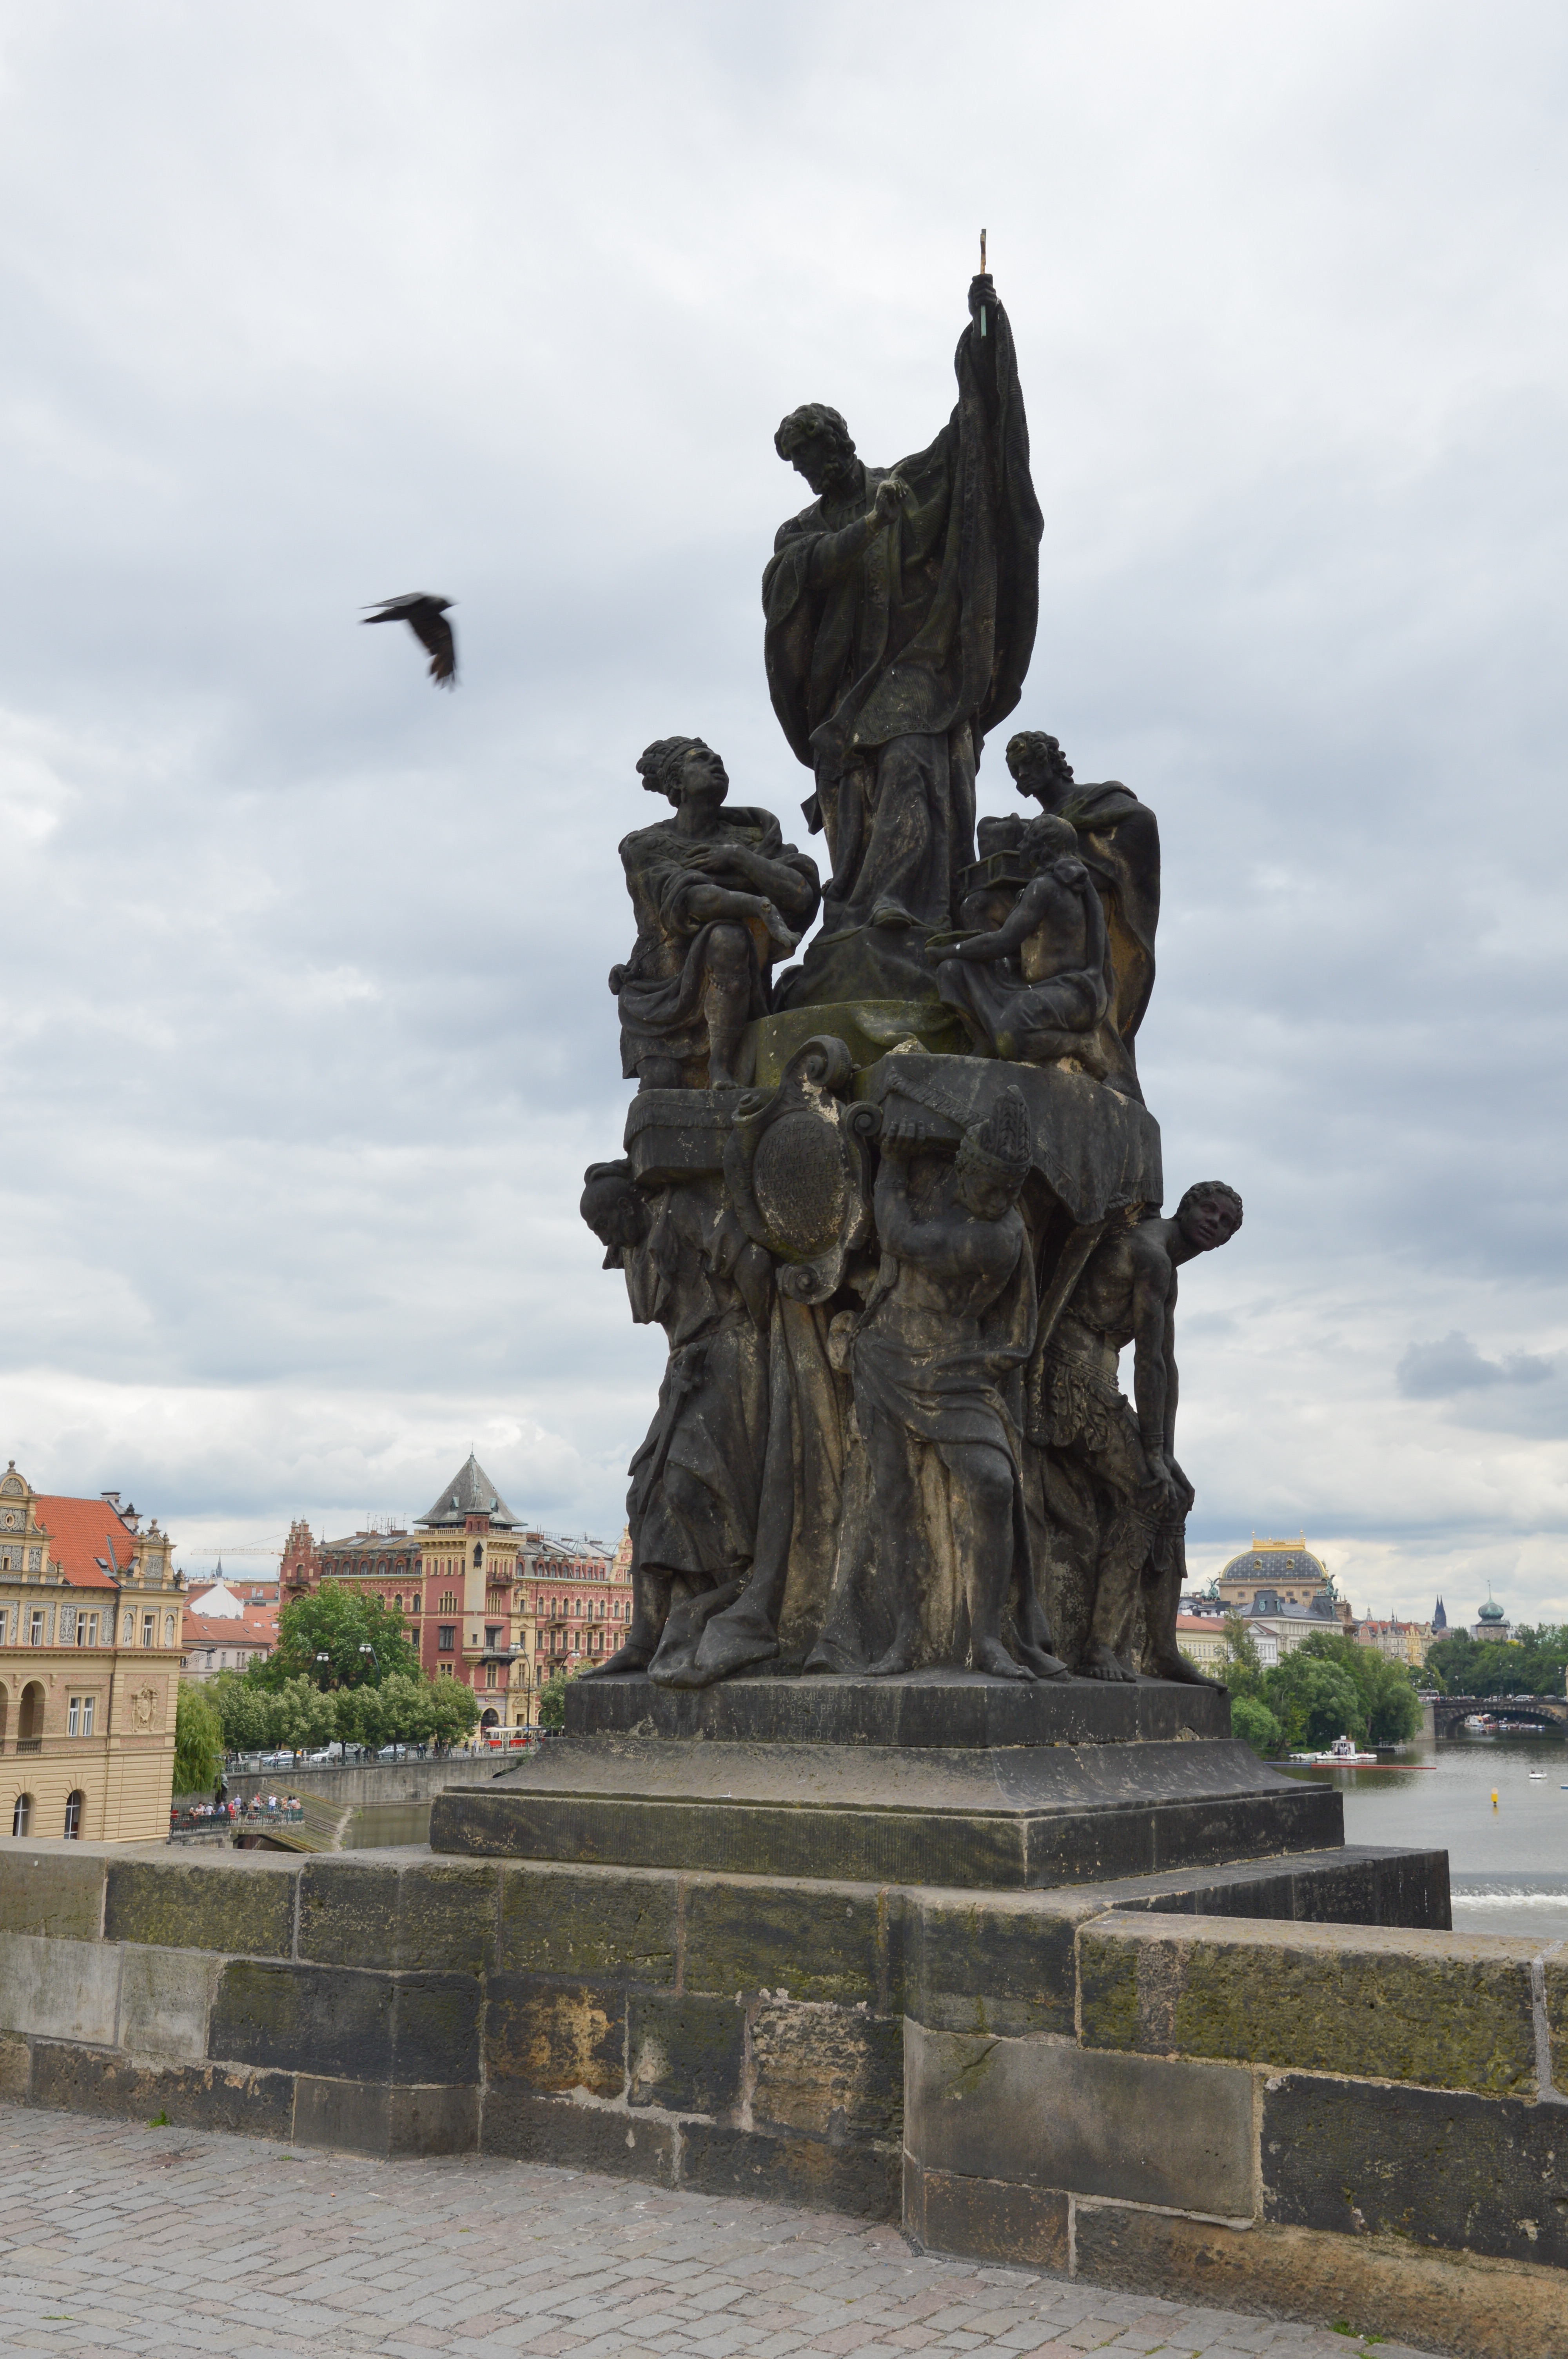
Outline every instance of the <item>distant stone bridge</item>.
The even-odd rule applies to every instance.
[[[1432,1705],[1435,1735],[1453,1735],[1463,1722],[1472,1714],[1484,1713],[1499,1722],[1514,1723],[1538,1721],[1552,1723],[1568,1734],[1568,1699],[1547,1696],[1522,1699],[1451,1695],[1435,1698]]]

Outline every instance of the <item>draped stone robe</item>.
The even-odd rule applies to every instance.
[[[1036,629],[1040,515],[1030,475],[1027,428],[1011,332],[1003,309],[990,301],[986,339],[970,323],[955,354],[959,400],[936,440],[892,470],[860,466],[849,496],[817,500],[781,527],[763,581],[766,667],[774,709],[794,752],[815,773],[816,789],[804,807],[812,828],[825,831],[833,864],[821,931],[800,970],[781,980],[780,1005],[808,1006],[851,998],[929,996],[935,989],[924,951],[925,935],[950,923],[957,874],[974,858],[974,776],[984,734],[1017,705]],[[858,528],[881,482],[895,472],[910,484],[910,497],[868,541]]]

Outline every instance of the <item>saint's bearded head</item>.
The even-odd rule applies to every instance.
[[[827,404],[806,403],[790,413],[782,422],[774,437],[777,453],[802,473],[815,495],[821,495],[830,485],[849,473],[857,450],[842,415]]]

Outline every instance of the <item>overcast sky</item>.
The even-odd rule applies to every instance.
[[[583,1165],[618,1151],[624,1103],[606,972],[632,940],[615,842],[652,816],[633,765],[655,734],[699,732],[801,845],[806,787],[766,698],[758,582],[777,524],[803,497],[771,447],[778,417],[806,397],[837,403],[872,462],[923,446],[945,419],[979,223],[1017,338],[1044,513],[1041,631],[1017,723],[1059,733],[1083,778],[1121,777],[1161,813],[1166,860],[1160,974],[1139,1053],[1171,1190],[1220,1175],[1247,1200],[1239,1239],[1183,1279],[1181,1456],[1198,1490],[1189,1558],[1205,1573],[1256,1531],[1308,1534],[1360,1608],[1472,1614],[1489,1581],[1517,1616],[1568,1619],[1563,1091],[1568,16],[1542,0],[1139,0],[535,6],[521,0],[275,0],[264,10],[120,0],[0,1],[0,864],[4,1236],[0,1451],[48,1490],[120,1488],[202,1552],[427,1506],[471,1444],[520,1514],[612,1538],[661,1363],[575,1212]],[[455,598],[463,684],[438,695],[406,632],[356,628],[366,601],[417,587]],[[981,810],[1015,808],[996,741],[980,771]]]

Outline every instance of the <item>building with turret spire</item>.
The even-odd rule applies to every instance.
[[[400,1615],[428,1676],[459,1678],[477,1692],[482,1731],[523,1730],[535,1724],[538,1692],[555,1670],[579,1671],[616,1651],[631,1618],[630,1550],[625,1542],[614,1554],[587,1538],[570,1540],[524,1525],[471,1452],[425,1514],[410,1523],[388,1516],[341,1539],[317,1541],[305,1521],[292,1522],[279,1575],[285,1600],[308,1594],[325,1578],[364,1589]]]

